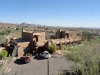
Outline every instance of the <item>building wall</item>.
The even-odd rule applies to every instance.
[[[44,43],[46,39],[45,36],[45,32],[39,32],[41,33],[36,33],[40,35],[36,35],[38,37],[38,41],[36,42],[43,43]],[[35,34],[33,32],[33,37]],[[34,39],[35,38],[33,38],[33,39]]]
[[[33,37],[33,34],[31,33],[26,32],[22,32],[22,34],[23,40],[30,41],[32,41]]]
[[[66,36],[68,35],[65,36],[66,33],[68,33],[69,37],[68,39],[72,38],[71,39],[81,38],[82,33],[81,35],[81,33],[83,32],[74,30],[73,31],[71,30],[66,31],[62,30],[58,30],[56,33],[57,39],[62,38],[68,37]],[[80,36],[77,35],[80,33]]]
[[[56,33],[56,37],[57,39],[60,38],[60,31],[59,29]]]
[[[76,32],[74,31],[67,31],[65,32],[69,34],[69,39],[72,38],[70,39],[75,39],[76,35]]]
[[[56,33],[56,35],[57,39],[61,38],[65,38],[65,31],[61,30],[58,30]]]
[[[81,38],[81,34],[82,36],[81,31],[69,31],[69,38],[76,39],[77,38]],[[79,32],[80,34],[78,37]]]
[[[44,43],[46,39],[45,36],[45,32],[40,32],[38,38],[38,42],[43,43]],[[34,34],[34,33],[33,32],[33,34]]]
[[[26,51],[25,50],[28,46],[30,42],[22,42],[18,43],[19,48],[18,46],[18,49],[17,54],[18,52],[18,57],[20,57],[24,55]],[[27,52],[29,51],[28,49]]]
[[[82,31],[76,31],[76,38],[82,39]]]
[[[65,38],[65,31],[61,31],[60,34],[61,34],[60,38]]]
[[[71,31],[72,36],[70,37],[73,39],[77,38],[76,37],[76,32],[75,31]]]

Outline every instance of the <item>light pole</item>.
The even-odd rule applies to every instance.
[[[48,56],[47,63],[47,75],[49,75],[49,58]]]

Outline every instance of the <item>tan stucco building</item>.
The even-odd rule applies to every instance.
[[[19,42],[18,45],[19,45],[18,52],[18,57],[23,56],[24,52],[25,54],[25,50],[28,51],[34,51],[34,47],[35,49],[33,41],[35,40],[36,44],[37,42],[38,47],[40,47],[44,46],[47,41],[45,37],[46,33],[45,35],[45,32],[40,32],[36,33],[35,31],[35,33],[32,31],[30,31],[22,30],[22,38],[23,42]],[[70,30],[66,31],[62,30],[58,30],[55,35],[56,37],[55,38],[57,39],[51,39],[53,43],[58,44],[61,42],[63,43],[68,42],[66,43],[70,42],[74,42],[72,41],[75,40],[77,37],[77,39],[81,38],[82,32],[80,31],[68,31]]]
[[[36,42],[40,42],[41,43],[45,42],[45,32],[33,33],[35,32],[22,30],[22,40],[29,41],[37,40],[36,41]]]
[[[80,38],[82,37],[82,31],[78,31],[74,30],[75,31],[66,30],[68,31],[62,30],[59,29],[56,33],[56,39],[62,39],[60,38],[71,39],[69,38],[73,39]]]

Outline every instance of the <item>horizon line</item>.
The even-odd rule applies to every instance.
[[[64,28],[62,27],[71,28],[94,28],[99,29],[100,27],[79,27],[75,26],[77,27],[73,27],[61,26],[56,26],[52,25],[54,26],[50,25],[47,25],[43,24],[45,25],[40,24],[36,24],[34,25],[38,25],[45,26],[43,25],[47,26],[52,27],[56,27],[60,28],[58,27]],[[6,22],[0,22],[0,23],[4,23],[13,24],[17,24],[19,25],[24,22],[18,23],[14,23]],[[33,23],[29,23],[25,22],[27,24],[35,24]]]

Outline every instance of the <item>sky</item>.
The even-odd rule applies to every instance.
[[[94,28],[92,27],[99,28],[100,28],[100,0],[0,0],[0,22],[13,23],[20,23],[25,22],[31,24],[38,24],[51,26],[55,26],[72,27],[89,27]]]

